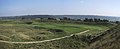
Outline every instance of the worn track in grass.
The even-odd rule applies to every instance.
[[[68,38],[74,35],[75,34],[70,34],[72,35],[61,37],[52,39],[40,41],[36,41],[26,42],[16,42],[8,41],[4,41],[0,40],[0,42],[6,43],[17,44],[29,44],[40,43],[52,41],[58,40],[66,38]],[[75,33],[78,35],[78,34],[82,34],[87,32],[91,30],[87,30],[79,33]]]

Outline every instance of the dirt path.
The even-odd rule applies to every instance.
[[[8,43],[17,44],[27,44],[40,43],[47,42],[51,41],[58,40],[70,37],[74,35],[75,34],[70,34],[72,35],[61,37],[52,39],[40,41],[36,41],[28,42],[17,42],[5,41],[0,40],[0,42]],[[87,30],[79,33],[75,33],[78,34],[82,34],[87,32],[91,30]]]

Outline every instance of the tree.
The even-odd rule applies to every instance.
[[[70,18],[64,17],[63,16],[63,20],[72,20]]]
[[[118,21],[114,22],[118,24],[120,22]]]
[[[32,24],[34,22],[26,22],[26,24]]]
[[[23,17],[20,19],[24,20],[26,18]]]
[[[98,19],[96,18],[94,18],[94,22],[98,22]]]
[[[101,19],[98,19],[98,22],[101,22]]]
[[[93,22],[93,19],[88,19],[89,22]]]
[[[109,20],[103,19],[103,22],[109,22]]]
[[[77,19],[77,21],[81,21],[81,19]]]
[[[84,21],[87,22],[88,22],[88,18],[85,18]]]
[[[54,18],[48,18],[48,20],[57,20]]]

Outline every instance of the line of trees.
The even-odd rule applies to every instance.
[[[77,19],[77,21],[81,21],[88,22],[108,22],[110,21],[106,19],[94,18],[85,18],[84,20],[80,19]],[[64,16],[63,20],[74,20],[66,17],[65,18]]]
[[[91,19],[93,18],[90,19],[86,18],[82,21],[87,22],[109,22],[109,20],[105,19],[96,19],[98,18]]]
[[[42,18],[42,19],[45,19],[45,20],[59,20],[60,21],[61,20],[81,21],[81,22],[109,22],[109,20],[106,19],[100,19],[100,18],[85,18],[85,19],[72,19],[67,17],[63,17],[63,18]],[[41,19],[41,18],[40,19]]]

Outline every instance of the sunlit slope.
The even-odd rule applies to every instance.
[[[120,49],[120,25],[117,26],[105,32],[106,34],[102,36],[101,36],[94,42],[90,45],[91,49]]]

